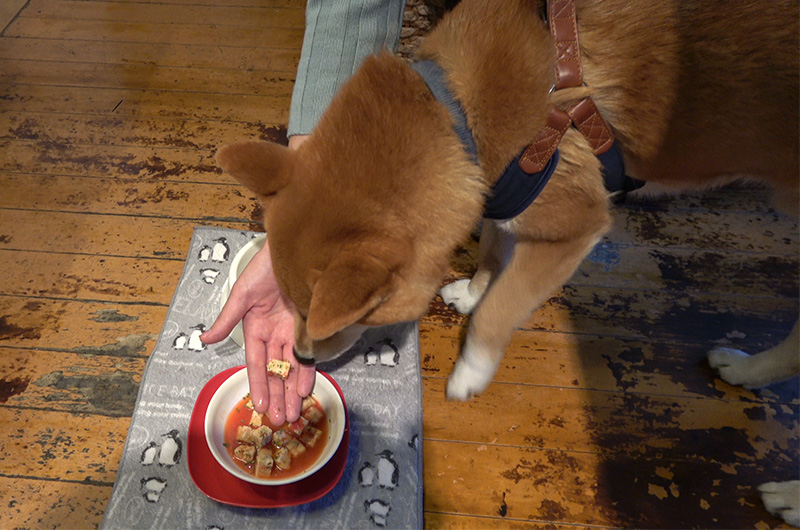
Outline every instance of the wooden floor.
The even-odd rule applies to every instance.
[[[0,519],[2,527],[79,528],[98,526],[110,494],[145,364],[163,322],[195,224],[257,229],[258,207],[251,196],[214,167],[213,152],[222,144],[246,138],[282,139],[303,32],[302,0],[29,0],[17,16],[0,26],[0,142],[0,454]],[[752,393],[717,380],[703,359],[706,350],[723,343],[753,351],[777,343],[789,330],[798,312],[798,225],[773,213],[762,190],[736,189],[626,205],[615,209],[616,226],[571,280],[517,334],[490,390],[467,404],[444,401],[445,379],[457,354],[465,320],[435,301],[420,324],[424,406],[424,489],[426,528],[535,528],[548,526],[769,528],[781,525],[763,509],[754,487],[763,481],[797,479],[800,393],[796,381]],[[473,270],[474,245],[467,245],[456,257],[452,277],[461,277]]]

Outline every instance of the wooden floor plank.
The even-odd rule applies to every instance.
[[[784,456],[800,466],[799,446],[800,428],[797,421],[799,405],[759,404],[734,401],[600,391],[519,384],[493,383],[486,392],[468,404],[448,402],[445,398],[443,380],[425,378],[423,386],[423,398],[426,404],[424,420],[425,440],[458,440],[469,443],[543,449],[568,448],[572,451],[634,457],[657,455],[666,462],[716,462],[723,464],[780,462]],[[511,417],[503,412],[508,409],[515,411]]]
[[[43,351],[63,351],[92,354],[109,354],[117,356],[147,356],[152,350],[164,323],[169,301],[162,305],[150,305],[118,301],[114,303],[88,302],[76,300],[55,300],[44,298],[29,298],[0,295],[0,345],[9,348],[22,348]]]
[[[226,2],[226,5],[234,5],[244,7],[289,7],[304,8],[306,0],[234,0],[230,2]],[[151,5],[154,4],[163,4],[188,6],[191,8],[198,6],[218,6],[221,0],[116,0],[120,3],[132,5],[137,4]],[[93,2],[96,0],[79,0],[78,1]]]
[[[22,476],[74,482],[100,483],[106,485],[113,484],[130,420],[128,417],[114,417],[91,414],[74,414],[37,410],[34,417],[25,409],[10,407],[0,407],[0,448],[5,456],[0,462],[0,476]]]
[[[761,508],[755,486],[773,473],[773,466],[709,464],[666,462],[658,458],[604,458],[598,454],[476,444],[462,444],[426,439],[424,447],[426,511],[494,518],[499,527],[504,518],[520,521],[565,523],[633,528],[643,527],[678,528],[700,527],[705,528],[777,527],[781,524]],[[778,471],[782,476],[792,475],[792,469]]]
[[[47,38],[68,39],[121,44],[126,45],[132,43],[161,43],[213,45],[234,47],[269,48],[300,48],[304,30],[300,28],[285,28],[281,27],[265,29],[254,27],[218,26],[211,24],[194,25],[161,23],[156,21],[142,23],[121,21],[113,22],[19,17],[3,34],[8,37]]]
[[[263,28],[304,28],[304,10],[301,6],[293,7],[278,7],[256,6],[248,7],[228,6],[223,2],[206,6],[202,9],[188,9],[184,6],[163,3],[153,4],[124,3],[99,1],[89,3],[81,0],[32,0],[23,16],[33,18],[50,18],[64,20],[87,20],[149,23],[157,20],[159,23],[178,24],[251,26]]]
[[[184,263],[177,260],[168,260],[88,255],[68,255],[53,253],[18,251],[5,251],[2,255],[6,264],[5,271],[7,282],[0,290],[0,294],[23,297],[30,296],[101,301],[134,300],[138,303],[161,303],[170,299],[175,287],[175,278],[180,276]],[[198,272],[198,281],[201,276]]]
[[[4,393],[4,406],[72,413],[90,413],[108,416],[131,417],[146,361],[144,357],[123,357],[112,355],[76,354],[65,352],[43,356],[41,351],[0,347],[0,371],[5,388],[12,390]]]
[[[180,44],[169,42],[146,42],[125,46],[118,43],[98,44],[92,41],[38,37],[0,37],[0,58],[33,62],[46,61],[77,63],[148,65],[152,68],[178,68],[260,70],[294,75],[300,54],[297,48],[270,48],[252,49],[248,47],[214,46],[203,44]]]
[[[524,520],[511,520],[507,516],[483,517],[466,516],[462,514],[457,514],[427,511],[425,515],[425,527],[446,530],[454,530],[458,529],[465,530],[495,530],[501,527],[508,530],[535,529],[562,529],[589,528],[589,526],[582,526],[571,524],[558,524],[550,522],[536,522]],[[607,528],[600,525],[592,525],[591,528]],[[502,507],[497,511],[502,511]]]
[[[294,74],[278,74],[268,71],[263,71],[215,68],[201,69],[178,67],[154,67],[150,65],[131,64],[67,63],[56,61],[32,61],[9,59],[0,59],[0,66],[4,73],[4,82],[18,85],[22,84],[109,88],[142,89],[168,91],[180,87],[181,91],[231,95],[259,94],[265,96],[284,96],[290,94],[294,80]]]
[[[8,110],[20,110],[39,113],[153,117],[168,117],[244,123],[257,122],[280,127],[288,121],[289,98],[285,96],[263,96],[232,94],[213,94],[204,92],[171,91],[119,88],[112,88],[41,85],[0,85],[0,91],[6,94],[3,109]]]
[[[71,144],[181,147],[214,152],[223,145],[241,140],[252,139],[279,140],[284,133],[282,127],[257,122],[245,123],[210,122],[203,120],[145,117],[106,116],[28,113],[8,113],[0,111],[0,141],[13,139],[36,140],[53,149],[62,150]]]
[[[67,529],[99,527],[111,490],[111,485],[20,478],[15,476],[9,477],[0,476],[0,504],[4,505],[3,523],[10,528],[62,528]],[[31,509],[31,499],[37,499],[36,509]]]
[[[54,145],[29,140],[0,142],[0,171],[78,177],[117,177],[156,181],[166,180],[224,184],[232,184],[232,178],[221,171],[214,160],[215,150],[201,150],[184,147],[102,146],[70,144]]]
[[[15,250],[22,251],[136,258],[153,258],[183,261],[187,256],[188,245],[197,222],[193,220],[147,217],[56,212],[42,212],[34,210],[3,210],[0,214],[4,222],[0,229],[0,250]],[[248,223],[216,221],[213,226],[245,230],[260,230],[260,226]],[[53,227],[59,227],[58,237],[53,237]]]
[[[56,177],[33,175],[9,174],[0,174],[0,185],[12,186],[0,201],[0,208],[110,214],[140,215],[163,218],[193,219],[201,222],[215,220],[214,212],[226,212],[230,215],[225,220],[236,220],[243,222],[260,220],[260,207],[254,197],[246,196],[243,188],[233,183],[221,184],[158,182],[123,179],[91,179],[75,177]],[[59,189],[69,189],[71,194],[64,196]]]

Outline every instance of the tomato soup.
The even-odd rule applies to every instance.
[[[277,428],[268,421],[268,415],[255,413],[249,394],[240,400],[228,416],[225,427],[225,446],[228,453],[238,467],[257,478],[270,479],[285,479],[296,475],[306,470],[316,462],[328,441],[328,422],[325,413],[317,401],[312,397],[304,398],[301,417],[294,423],[287,422]]]

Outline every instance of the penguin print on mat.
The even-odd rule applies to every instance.
[[[380,364],[381,366],[394,367],[398,365],[400,360],[399,350],[394,344],[391,339],[387,338],[368,348],[364,355],[364,360],[365,364],[371,366]]]
[[[375,455],[378,459],[376,463],[364,462],[358,473],[358,483],[362,488],[377,487],[381,490],[393,490],[398,486],[399,474],[399,468],[391,451],[387,449]],[[388,521],[388,517],[391,510],[390,500],[378,498],[374,498],[364,501],[365,510],[370,521],[378,527],[385,527]]]
[[[203,263],[213,262],[212,264],[227,262],[230,256],[230,248],[225,237],[221,237],[212,241],[212,245],[204,245],[200,250],[198,256],[198,260]],[[213,267],[206,267],[198,270],[202,280],[208,284],[213,284],[220,275],[220,270]]]
[[[151,440],[141,453],[140,463],[144,466],[152,466],[157,464],[160,468],[170,468],[179,463],[183,452],[183,444],[177,429],[173,429],[162,435],[162,440],[160,444]],[[167,486],[167,479],[157,476],[150,476],[141,479],[140,484],[141,495],[150,503],[157,503]]]

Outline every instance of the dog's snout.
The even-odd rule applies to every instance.
[[[293,349],[293,353],[298,362],[303,365],[314,365],[316,361],[314,357],[307,357],[300,355],[298,351],[294,348]]]

